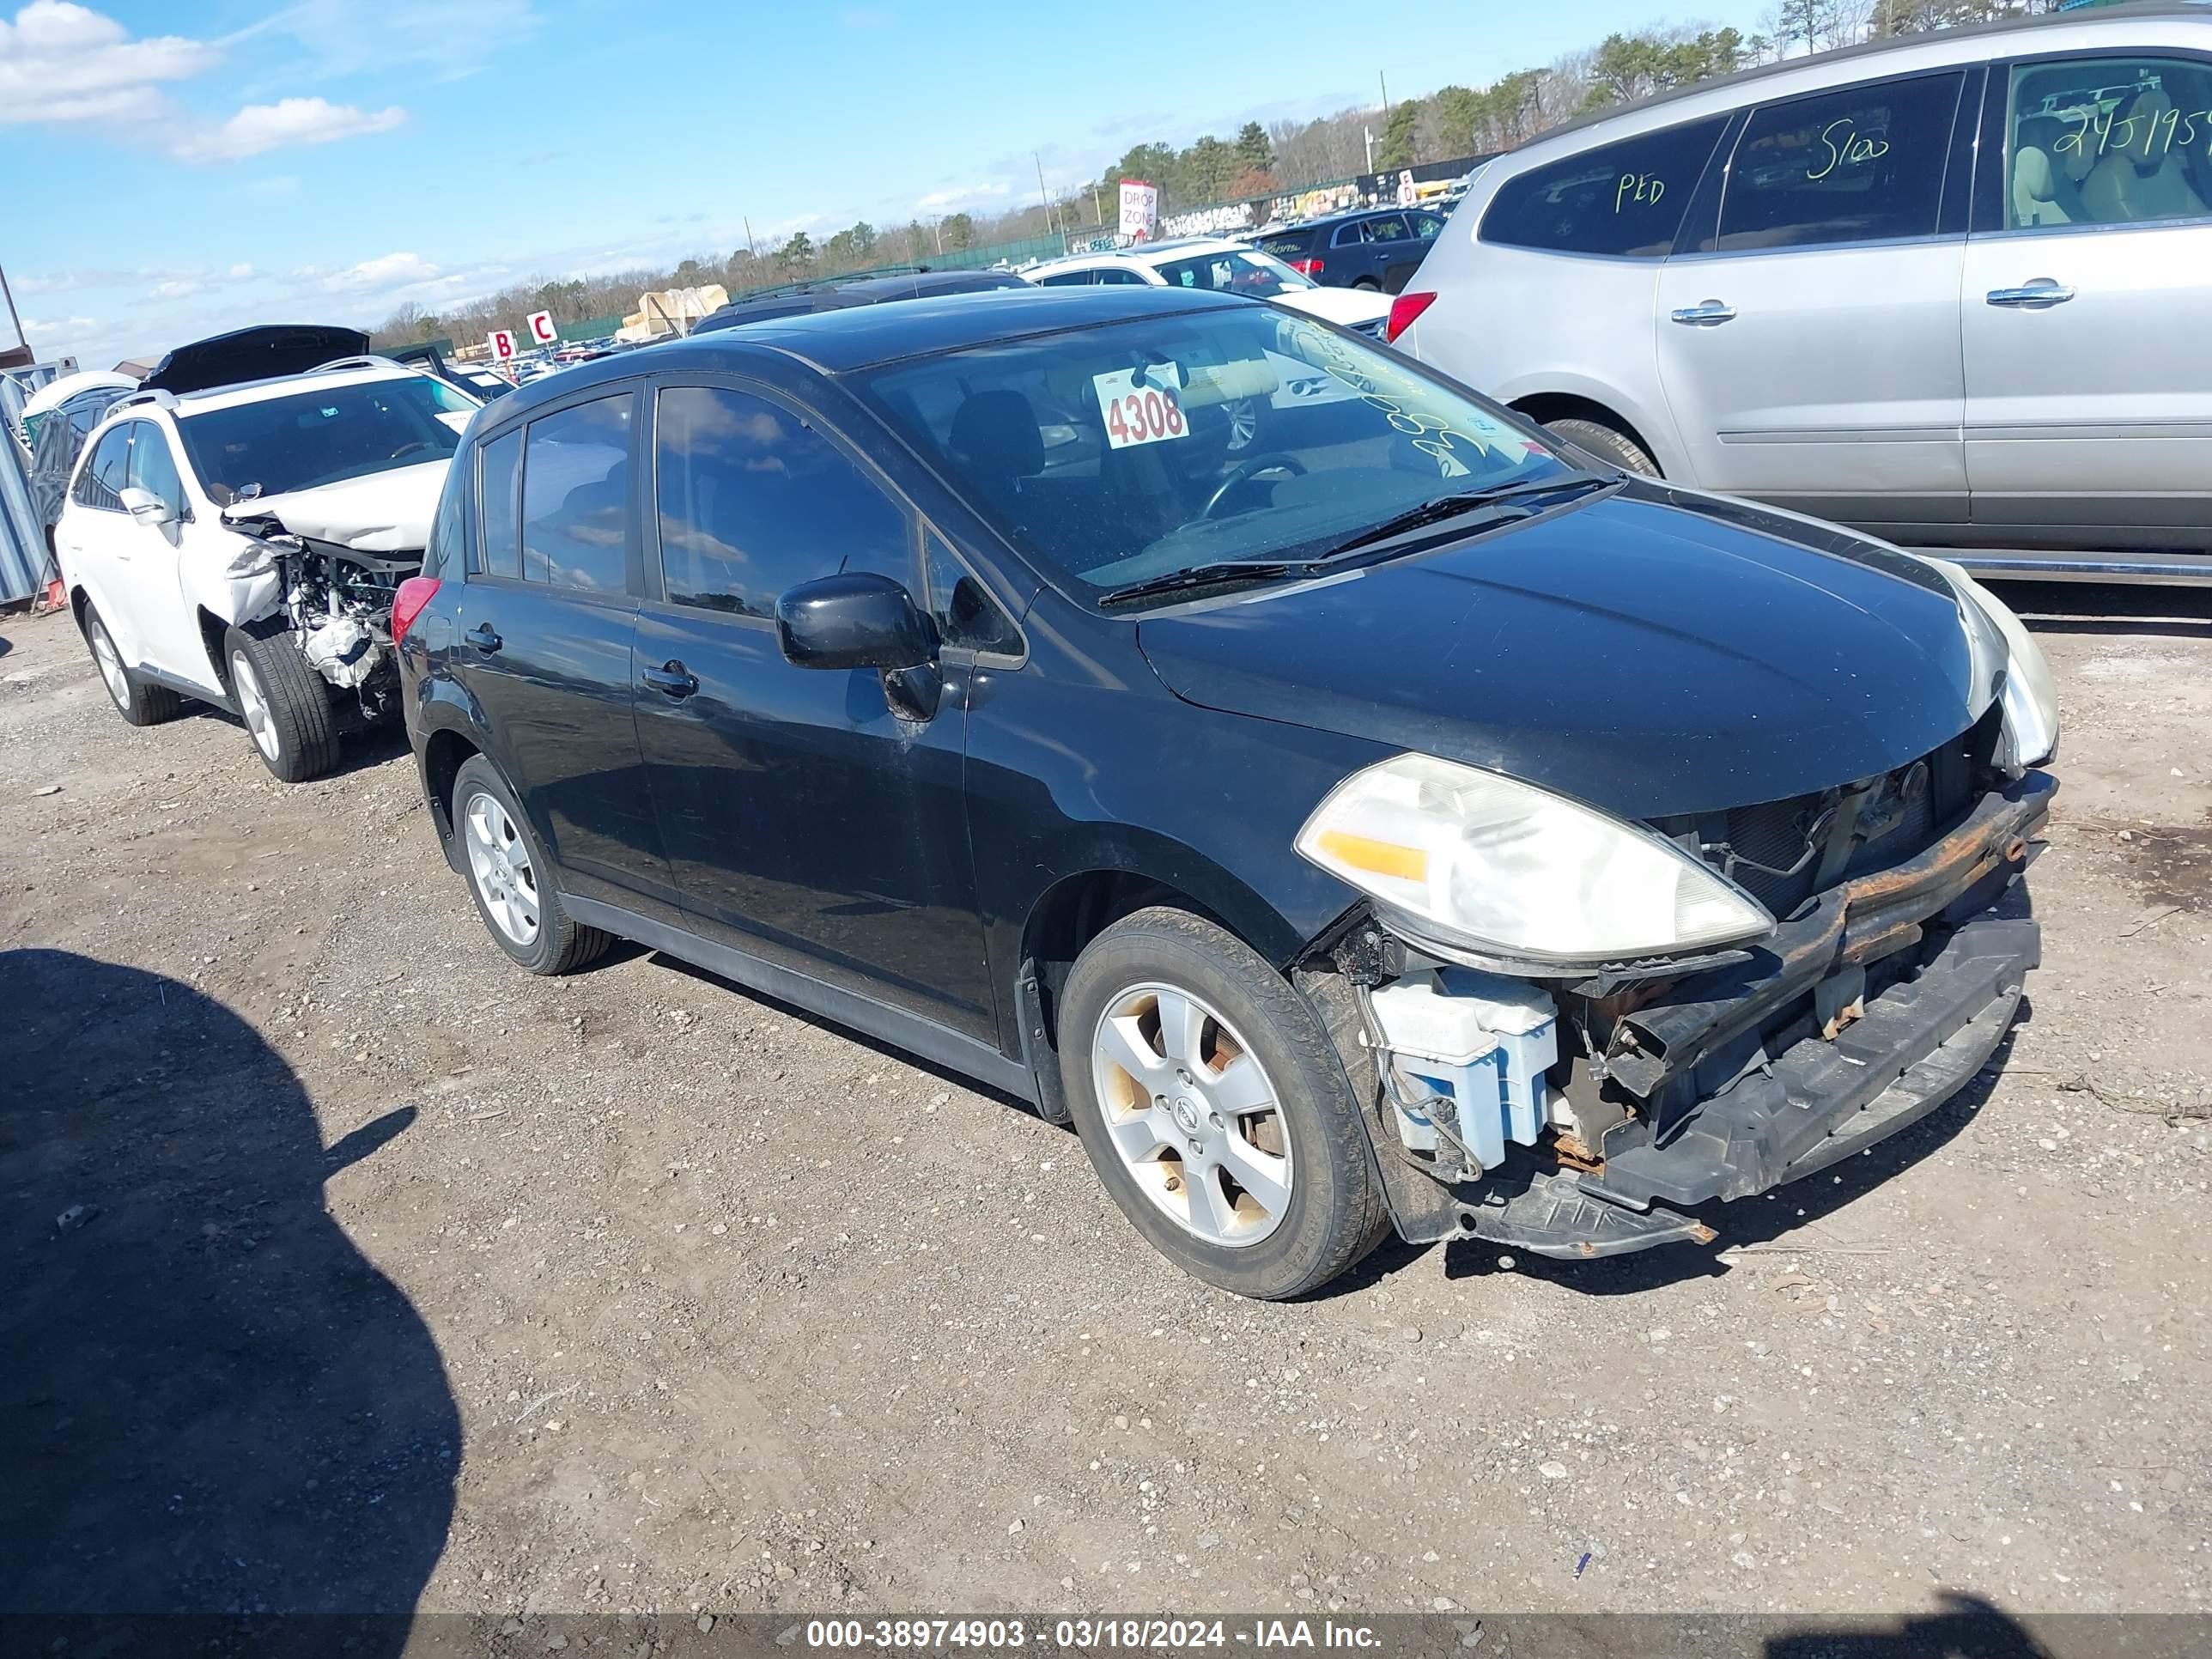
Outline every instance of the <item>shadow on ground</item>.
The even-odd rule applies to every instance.
[[[461,1442],[458,1413],[429,1330],[403,1293],[362,1256],[324,1206],[324,1182],[408,1128],[413,1108],[390,1112],[325,1149],[308,1096],[279,1055],[234,1013],[179,981],[58,951],[0,952],[0,999],[14,1029],[0,1105],[0,1437],[7,1448],[0,1510],[0,1649],[45,1652],[81,1630],[88,1616],[161,1615],[169,1635],[198,1627],[173,1614],[325,1613],[314,1644],[361,1656],[395,1653],[447,1537]]]

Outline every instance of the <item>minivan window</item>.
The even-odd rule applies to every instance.
[[[1484,241],[1562,252],[1656,258],[1670,251],[1686,208],[1728,120],[1718,116],[1611,143],[1529,172],[1504,183],[1484,215],[1480,233]]]
[[[1966,76],[1960,71],[1820,94],[1754,110],[1732,157],[1723,196],[1717,248],[1724,252],[1908,239],[1936,234],[1956,106]]]
[[[183,514],[185,505],[183,485],[165,435],[151,422],[136,422],[128,469],[129,484],[147,491],[166,504],[173,517]]]
[[[914,561],[908,516],[834,444],[795,413],[757,395],[726,388],[675,387],[659,392],[654,441],[660,559],[669,602],[769,618],[788,588],[847,568],[911,573]]]
[[[628,392],[567,408],[529,423],[524,454],[522,526],[523,579],[562,586],[618,593],[627,586],[629,434],[634,398]]]
[[[521,574],[520,541],[516,502],[523,433],[520,427],[481,447],[479,465],[480,532],[469,564],[470,573],[519,580]]]
[[[2212,198],[2212,64],[2172,58],[2094,58],[2015,65],[2011,71],[2006,145],[2005,227],[2018,229],[2086,224],[2125,224],[2206,218]]]

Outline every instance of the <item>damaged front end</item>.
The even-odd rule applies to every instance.
[[[1806,798],[1647,827],[1758,902],[1775,920],[1754,939],[1568,972],[1468,950],[1384,900],[1354,911],[1307,959],[1298,981],[1331,1024],[1364,1103],[1399,1231],[1415,1241],[1474,1237],[1540,1255],[1580,1259],[1716,1237],[1691,1211],[1799,1180],[1906,1127],[1947,1099],[1981,1068],[2005,1034],[2040,951],[2039,926],[2007,897],[2030,862],[2057,784],[2047,774],[2008,764],[2002,712],[1994,706],[1961,737],[1905,767]]]
[[[363,721],[376,721],[397,710],[399,683],[391,624],[392,607],[400,583],[421,573],[429,523],[446,467],[441,464],[378,475],[324,489],[238,502],[223,513],[224,525],[248,540],[227,571],[241,622],[282,618],[312,669],[335,691],[348,693]]]

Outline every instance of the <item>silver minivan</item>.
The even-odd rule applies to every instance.
[[[1408,352],[1621,463],[1704,489],[1753,496],[1990,571],[2153,580],[2212,580],[2212,10],[2195,6],[2133,7],[1918,36],[1777,64],[1652,100],[1553,133],[1486,167],[1394,309],[1390,337]]]

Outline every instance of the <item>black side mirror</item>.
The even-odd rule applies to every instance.
[[[905,586],[890,578],[873,573],[846,573],[805,582],[783,593],[776,607],[781,653],[795,666],[831,670],[868,668],[895,672],[921,667],[937,659],[939,642],[933,621],[916,605]]]

